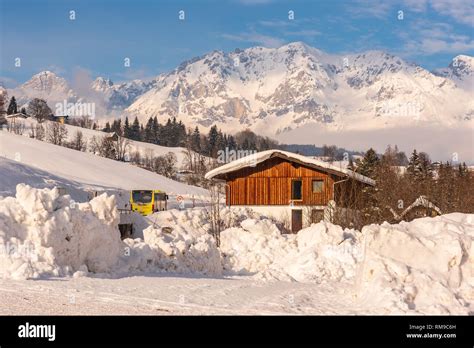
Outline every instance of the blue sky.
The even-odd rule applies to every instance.
[[[280,0],[192,0],[188,1],[118,0],[0,0],[1,49],[0,78],[7,87],[22,83],[39,71],[49,69],[70,80],[78,69],[87,70],[92,77],[104,76],[116,81],[151,77],[174,68],[183,61],[213,50],[229,51],[259,45],[269,47],[276,47],[292,41],[301,41],[330,53],[353,53],[372,49],[383,50],[417,63],[428,69],[447,66],[453,57],[459,54],[474,55],[474,2],[466,0],[388,0],[384,1],[358,0],[349,1],[341,0]],[[180,9],[185,11],[185,21],[178,18]],[[70,20],[68,13],[75,10],[76,20]],[[21,58],[21,67],[14,67],[16,57]],[[130,58],[131,67],[124,67],[125,57]],[[294,11],[294,20],[289,20],[289,11]],[[399,20],[399,11],[403,11],[403,19]]]

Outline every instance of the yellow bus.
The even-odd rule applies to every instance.
[[[145,216],[153,213],[159,211],[167,210],[167,205],[168,195],[164,192],[160,190],[132,190],[130,194],[130,203],[132,211],[135,211]]]

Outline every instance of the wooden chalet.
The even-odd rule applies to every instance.
[[[329,206],[334,206],[334,200],[339,204],[344,202],[343,197],[346,185],[350,179],[360,184],[360,188],[366,185],[375,185],[375,181],[371,179],[344,168],[325,162],[289,152],[278,150],[268,150],[251,155],[226,164],[207,173],[205,178],[226,182],[226,203],[230,206],[249,206],[253,209],[271,215],[276,218],[285,215],[290,222],[292,232],[296,232],[306,225],[326,219],[325,212]]]

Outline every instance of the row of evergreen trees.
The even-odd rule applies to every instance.
[[[390,159],[390,163],[392,167],[401,166],[405,161],[406,155],[402,152],[398,151],[398,147],[393,148],[389,145],[384,154],[380,156],[371,148],[367,151],[362,159],[356,161],[356,166],[350,160],[348,168],[370,178],[375,178],[376,174],[376,170],[383,160]],[[412,179],[418,181],[422,181],[435,178],[435,173],[440,168],[444,169],[449,168],[454,168],[452,162],[441,163],[437,162],[433,163],[427,153],[418,151],[414,149],[406,164],[406,174]],[[457,175],[464,176],[468,174],[468,169],[466,163],[462,162],[457,164]]]
[[[108,121],[102,130],[106,132],[115,132],[119,135],[132,140],[140,141],[168,147],[185,147],[205,156],[216,158],[219,150],[225,150],[226,147],[233,150],[252,150],[261,151],[269,149],[278,145],[269,138],[261,137],[248,130],[240,132],[235,136],[227,134],[218,129],[216,125],[212,126],[207,134],[201,134],[198,127],[191,129],[187,129],[181,121],[177,121],[175,117],[169,118],[165,124],[160,124],[156,116],[149,118],[145,125],[139,122],[136,116],[131,124],[127,116],[122,124],[121,119],[114,120],[111,125]]]

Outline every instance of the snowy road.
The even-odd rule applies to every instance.
[[[139,276],[114,279],[86,278],[58,278],[46,280],[26,280],[22,281],[0,280],[0,315],[7,315],[131,315],[178,315],[195,314],[199,315],[216,314],[231,315],[242,314],[365,314],[369,311],[360,303],[356,303],[350,284],[311,284],[292,282],[259,282],[246,278],[194,278],[163,276]],[[383,309],[379,309],[377,313],[383,313]]]

